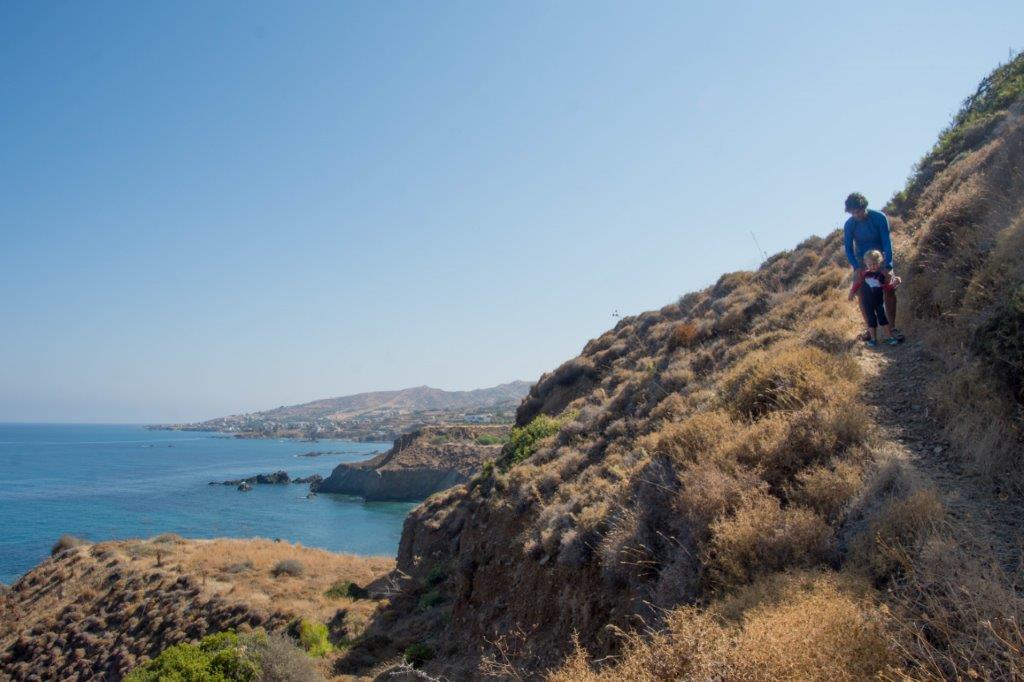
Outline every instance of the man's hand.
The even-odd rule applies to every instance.
[[[854,300],[855,296],[854,292],[850,291],[852,292],[849,293],[848,300],[852,302]]]

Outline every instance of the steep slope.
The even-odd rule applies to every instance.
[[[344,463],[337,466],[329,477],[314,487],[316,492],[336,493],[359,496],[369,500],[422,500],[435,493],[465,482],[480,469],[487,459],[495,459],[500,453],[509,428],[501,426],[448,426],[444,427],[427,427],[399,437],[390,450],[366,461],[352,464]]]
[[[1012,530],[1022,524],[1020,505],[1010,501],[1021,479],[1024,298],[1024,56],[988,77],[889,207],[904,285],[900,313],[913,339],[907,346],[867,354],[854,342],[859,314],[845,299],[849,274],[839,233],[812,239],[765,262],[758,271],[726,274],[714,286],[660,309],[623,320],[533,387],[517,413],[517,426],[496,467],[418,507],[407,520],[397,561],[406,586],[369,631],[398,648],[417,641],[436,650],[435,670],[461,678],[488,674],[565,679],[712,679],[1015,678],[1024,675],[1019,553]]]

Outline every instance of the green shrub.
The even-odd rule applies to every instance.
[[[197,644],[184,643],[169,647],[152,660],[133,671],[125,678],[127,682],[157,682],[168,680],[215,682],[248,682],[256,679],[260,672],[258,654],[248,640],[242,643],[234,632],[228,631],[207,636]]]
[[[309,620],[303,619],[299,625],[299,640],[302,647],[312,656],[317,657],[321,657],[333,651],[333,646],[329,641],[327,625]]]
[[[369,594],[367,590],[348,580],[339,580],[332,585],[325,593],[328,598],[337,599],[344,598],[355,599],[353,600],[367,598]]]
[[[434,658],[434,653],[431,648],[421,643],[415,643],[406,648],[403,656],[406,663],[416,668],[420,667],[426,662]]]
[[[419,611],[426,611],[441,605],[444,601],[444,595],[438,590],[434,589],[427,592],[421,596],[418,605]]]
[[[1024,285],[1019,285],[1006,302],[999,306],[985,322],[978,327],[972,341],[972,349],[996,369],[996,373],[1013,389],[1020,400],[1024,400]]]
[[[487,446],[507,443],[507,437],[503,437],[491,434],[481,434],[476,439],[476,444]]]
[[[502,453],[501,467],[502,471],[506,471],[513,466],[529,458],[538,448],[541,441],[555,434],[564,423],[574,415],[564,415],[557,418],[542,414],[536,417],[525,426],[521,427],[514,427],[509,434],[509,440]]]
[[[430,586],[436,586],[445,580],[450,571],[447,562],[433,565],[426,577],[426,584]]]

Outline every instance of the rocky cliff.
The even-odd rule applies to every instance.
[[[448,426],[442,427],[428,427],[399,437],[390,450],[366,461],[352,464],[342,464],[336,467],[328,478],[315,486],[315,491],[359,496],[369,500],[422,500],[435,493],[467,481],[487,460],[496,458],[500,453],[503,439],[507,436],[508,428],[500,426]]]

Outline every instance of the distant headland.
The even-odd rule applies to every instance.
[[[449,391],[423,386],[391,391],[370,392],[325,399],[258,412],[222,417],[195,423],[149,425],[150,429],[225,433],[237,438],[291,438],[310,441],[322,439],[341,439],[357,441],[390,441],[421,427],[442,424],[507,424],[513,421],[516,408],[529,391],[532,382],[514,381],[493,387],[466,391]]]

